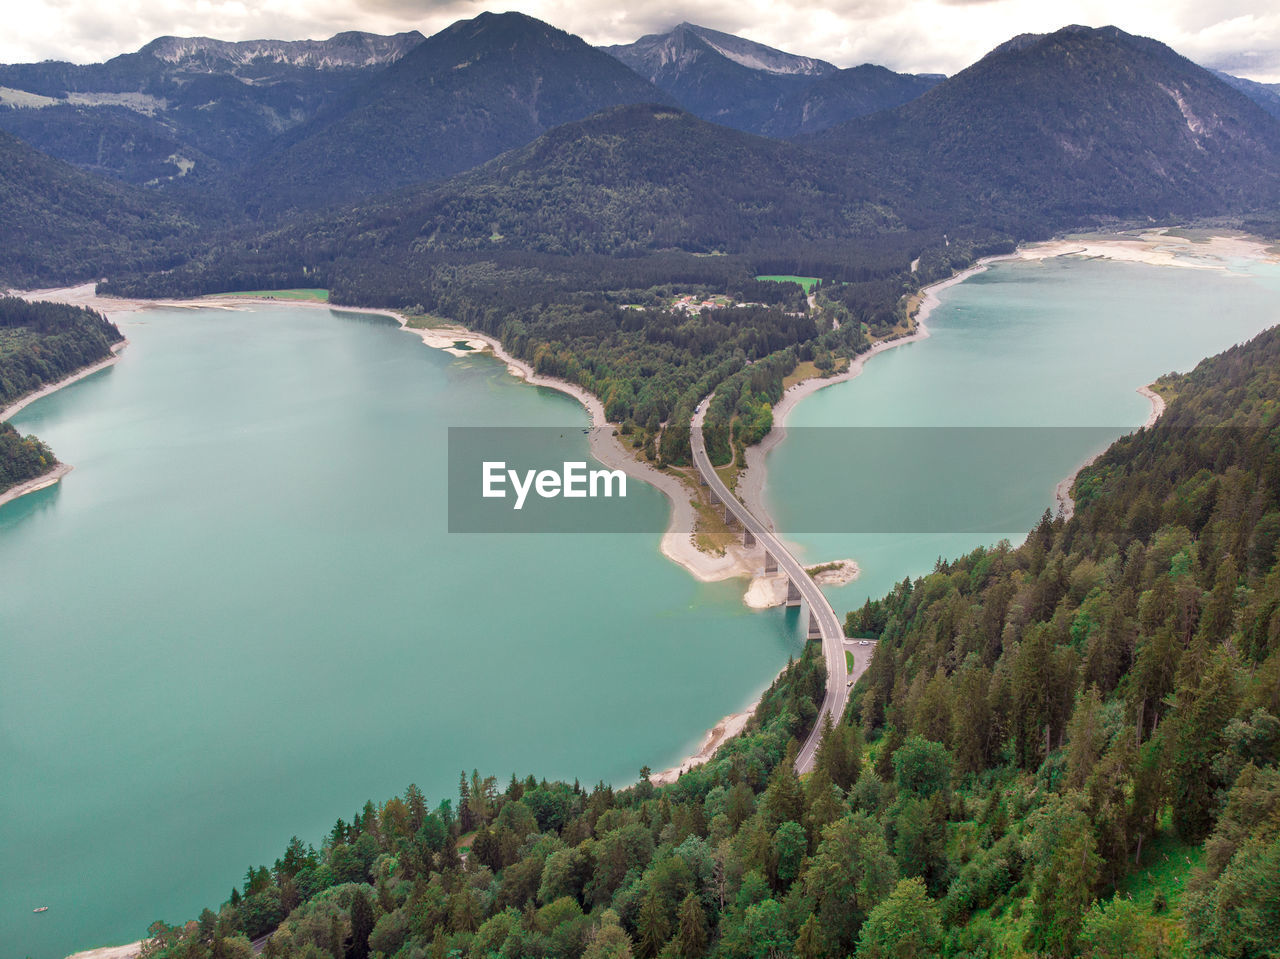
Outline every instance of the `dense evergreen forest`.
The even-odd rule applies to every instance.
[[[849,616],[849,629],[879,637],[877,651],[841,725],[826,728],[815,771],[800,781],[790,759],[816,715],[826,676],[812,645],[770,687],[745,734],[725,745],[710,763],[659,789],[646,780],[624,791],[512,776],[505,788],[478,772],[462,776],[458,797],[431,808],[418,788],[337,822],[318,850],[295,838],[272,866],[253,867],[223,906],[179,927],[154,924],[145,955],[192,959],[250,956],[250,940],[270,933],[262,955],[311,959],[463,957],[982,957],[1266,957],[1280,940],[1280,484],[1280,329],[1201,364],[1177,383],[1178,395],[1157,425],[1119,441],[1076,482],[1077,512],[1070,521],[1046,517],[1018,549],[1002,544],[947,563]]]
[[[123,339],[118,329],[101,314],[83,308],[46,302],[31,302],[15,297],[0,297],[0,408],[6,407],[15,400],[48,384],[62,379],[79,369],[107,358],[111,353],[111,346]],[[0,492],[46,472],[58,463],[51,450],[33,436],[21,437],[9,423],[0,423]]]

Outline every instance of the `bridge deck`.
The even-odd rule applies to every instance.
[[[701,477],[717,500],[725,504],[739,522],[776,561],[779,571],[784,572],[799,590],[805,603],[817,619],[828,673],[825,696],[813,729],[802,745],[796,759],[796,771],[802,774],[812,770],[825,715],[830,715],[834,723],[839,723],[849,695],[843,629],[834,611],[817,585],[778,537],[754,516],[729,490],[715,471],[706,452],[702,431],[703,418],[710,402],[709,396],[700,406],[691,423],[691,444],[695,465]]]

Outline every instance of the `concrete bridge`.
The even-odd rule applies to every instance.
[[[714,503],[724,506],[726,523],[742,527],[744,546],[751,548],[758,546],[763,550],[763,572],[784,572],[788,581],[787,605],[807,608],[808,638],[821,640],[827,668],[827,685],[825,695],[813,729],[802,745],[796,759],[796,771],[802,774],[812,770],[821,735],[824,715],[830,715],[834,724],[838,724],[844,711],[848,695],[843,629],[834,611],[817,585],[784,544],[731,493],[715,471],[706,452],[702,430],[703,420],[711,398],[707,397],[700,406],[691,423],[691,444],[695,466]]]

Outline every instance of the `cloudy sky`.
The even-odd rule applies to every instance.
[[[1050,31],[1068,23],[1114,24],[1130,32],[1155,37],[1200,63],[1264,81],[1280,82],[1280,5],[1273,0],[953,0],[592,0],[339,0],[114,0],[10,0],[0,35],[0,63],[56,58],[89,63],[134,50],[158,35],[202,35],[231,40],[269,37],[283,39],[322,38],[350,29],[387,33],[416,29],[429,35],[454,21],[471,17],[484,10],[519,10],[580,35],[595,44],[629,42],[647,33],[661,32],[683,20],[737,34],[792,52],[817,56],[846,67],[870,61],[902,71],[954,73],[1012,34]]]

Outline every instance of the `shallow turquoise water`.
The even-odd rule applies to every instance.
[[[60,485],[0,509],[0,955],[49,959],[86,947],[138,939],[152,920],[179,921],[223,900],[251,864],[274,861],[292,834],[317,843],[335,820],[417,782],[433,801],[455,796],[460,769],[630,783],[643,763],[661,769],[687,755],[710,725],[748,703],[800,646],[793,615],[746,611],[738,584],[700,584],[658,553],[659,535],[460,535],[447,533],[445,439],[448,426],[586,426],[586,414],[567,396],[522,385],[490,358],[453,360],[378,318],[281,305],[247,311],[155,309],[121,324],[131,343],[116,366],[30,406],[14,419],[20,431],[40,434],[74,470]],[[660,530],[667,514],[662,495],[636,482],[626,502]]]
[[[939,503],[981,503],[1008,496],[1018,502],[1003,514],[1002,534],[1019,543],[1052,500],[1057,482],[1115,437],[1144,423],[1151,407],[1135,390],[1171,370],[1190,370],[1197,362],[1280,322],[1280,266],[1231,260],[1228,270],[1178,268],[1061,257],[1045,261],[1005,261],[947,290],[927,321],[931,337],[890,350],[872,359],[858,378],[821,390],[799,404],[786,425],[798,429],[769,455],[766,500],[780,530],[810,562],[849,557],[861,563],[862,576],[847,586],[825,590],[839,613],[862,605],[865,598],[883,596],[895,582],[929,572],[938,557],[954,557],[1002,538],[991,524],[982,533],[952,531],[933,515],[893,532],[879,526],[878,499],[904,492],[924,509]],[[1035,452],[1009,461],[1002,489],[995,488],[988,471],[961,459],[951,469],[944,458],[929,473],[886,474],[873,456],[858,456],[858,446],[875,446],[862,427],[1050,427],[1029,447]],[[942,431],[917,431],[931,440]],[[971,438],[956,430],[959,443]]]

